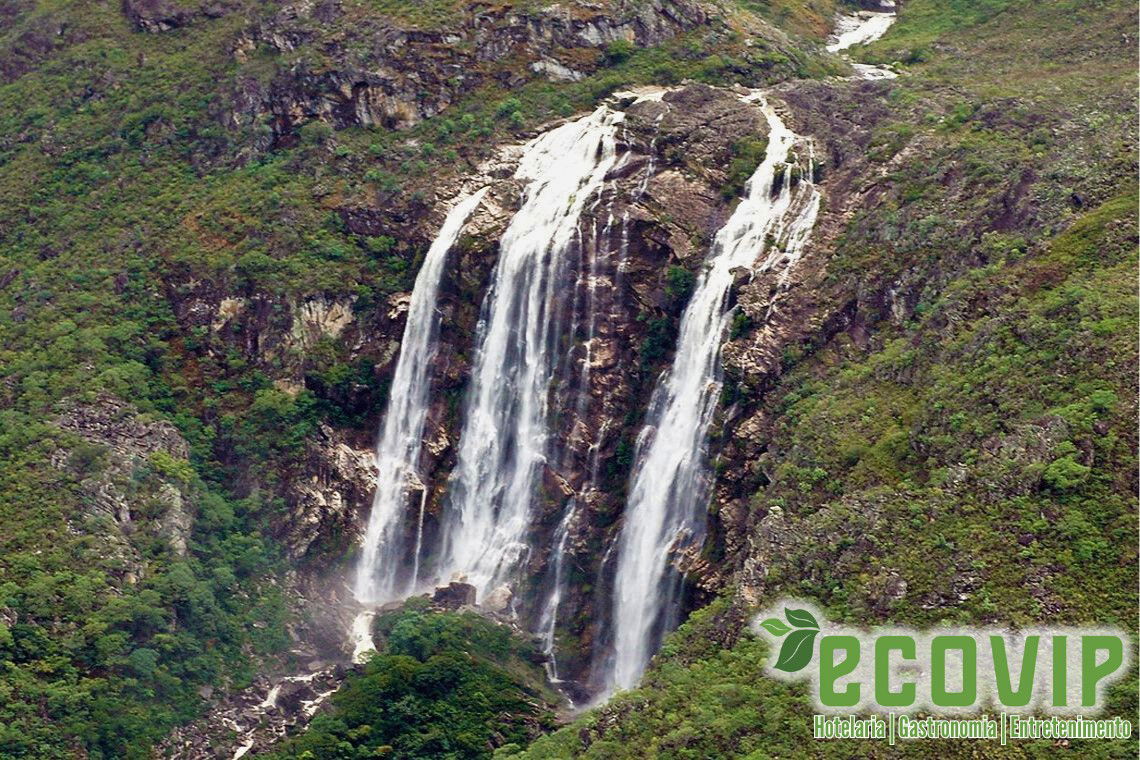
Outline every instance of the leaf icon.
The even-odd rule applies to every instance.
[[[818,633],[818,630],[802,629],[791,633],[783,643],[774,667],[785,672],[793,672],[803,669],[810,661],[813,655],[814,647],[814,640]]]
[[[789,633],[792,629],[777,618],[768,618],[759,624],[771,634],[778,637]]]
[[[817,630],[819,629],[819,625],[814,616],[806,610],[798,609],[790,610],[785,607],[785,615],[789,622],[798,628],[811,628]]]

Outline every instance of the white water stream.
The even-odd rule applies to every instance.
[[[610,689],[634,687],[657,645],[670,610],[677,604],[678,578],[670,563],[677,552],[696,544],[702,535],[710,483],[705,439],[721,390],[720,350],[733,311],[725,307],[736,269],[787,271],[799,259],[820,205],[820,194],[812,183],[811,143],[792,133],[762,96],[754,96],[770,126],[766,156],[749,181],[744,198],[717,234],[682,318],[673,366],[658,380],[635,450],[635,464],[620,538],[614,597],[615,648]]]
[[[480,597],[509,578],[529,550],[527,538],[537,478],[550,453],[548,414],[549,391],[559,357],[558,344],[562,336],[560,314],[566,297],[568,253],[578,237],[578,221],[616,161],[615,134],[624,115],[603,106],[588,116],[562,125],[535,138],[526,146],[515,177],[526,182],[522,205],[506,228],[478,330],[477,349],[465,406],[464,422],[444,518],[443,545],[438,569],[441,577],[464,577],[475,586]]]
[[[371,603],[388,601],[408,595],[416,590],[418,579],[421,525],[417,527],[413,571],[407,574],[403,539],[406,508],[410,491],[420,490],[421,506],[427,490],[418,473],[430,385],[429,368],[435,354],[439,320],[437,307],[438,291],[449,252],[455,243],[465,223],[486,192],[486,187],[458,202],[448,214],[438,235],[428,251],[414,284],[399,355],[390,390],[388,406],[376,452],[378,471],[375,493],[357,572],[355,595],[359,601]]]
[[[858,45],[865,45],[880,39],[895,21],[897,17],[894,12],[877,12],[862,11],[849,15],[837,16],[835,29],[826,47],[828,51],[835,53],[843,51]],[[857,73],[857,78],[872,80],[897,78],[898,74],[887,66],[879,66],[852,62],[851,64]],[[894,7],[894,3],[885,3],[883,7]]]
[[[356,598],[371,605],[415,593],[430,578],[461,578],[475,586],[480,599],[513,576],[530,551],[532,512],[543,467],[555,457],[550,405],[565,357],[563,314],[570,313],[575,333],[579,324],[579,288],[571,277],[585,249],[589,249],[585,318],[586,346],[579,394],[586,393],[594,329],[599,246],[596,229],[589,248],[580,222],[602,199],[606,176],[617,165],[616,144],[624,114],[605,107],[540,135],[525,146],[514,178],[523,182],[523,202],[502,236],[498,258],[481,312],[456,459],[441,520],[440,545],[430,567],[422,568],[423,519],[427,490],[418,473],[438,323],[436,299],[446,257],[485,190],[461,200],[449,214],[417,277],[377,452],[379,478],[355,585]],[[673,566],[679,554],[700,544],[710,484],[705,440],[721,389],[720,350],[732,312],[725,305],[738,268],[778,272],[782,283],[801,254],[818,212],[820,197],[812,182],[811,142],[792,133],[761,95],[747,98],[758,104],[770,128],[768,149],[737,208],[716,237],[682,318],[673,366],[659,379],[637,442],[622,530],[618,540],[612,604],[614,644],[608,690],[633,687],[672,620],[681,583]],[[563,592],[566,543],[580,508],[576,498],[568,503],[553,539],[548,596],[540,607],[538,627],[557,679],[553,639]],[[841,19],[829,50],[835,52],[879,38],[894,20],[894,13],[863,13]],[[361,660],[371,648],[367,611],[353,623],[354,659]],[[614,276],[620,279],[628,232],[628,211],[621,219],[621,247]],[[418,490],[420,523],[408,526],[409,502]],[[878,67],[861,67],[861,77],[876,78],[895,75]],[[601,236],[607,240],[615,221],[612,211]],[[659,99],[656,92],[636,95],[641,99]],[[644,193],[652,165],[637,192]]]

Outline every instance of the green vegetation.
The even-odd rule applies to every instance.
[[[1052,740],[1019,741],[1003,753],[1001,747],[985,741],[908,740],[891,747],[881,740],[815,740],[812,735],[812,717],[816,710],[804,684],[790,684],[768,677],[763,665],[774,655],[761,639],[742,626],[741,611],[723,598],[695,614],[668,638],[640,688],[620,694],[604,706],[518,752],[506,747],[495,755],[496,760],[562,760],[581,757],[593,760],[639,760],[653,758],[674,760],[800,758],[847,760],[854,758],[972,758],[994,756],[1026,758],[1056,758],[1058,749]],[[1135,756],[1135,742],[1077,741],[1068,750],[1083,758],[1129,758]],[[1135,685],[1117,684],[1110,692],[1110,710],[1125,716],[1136,713]]]
[[[198,713],[198,685],[223,682],[240,688],[257,672],[253,655],[263,655],[283,646],[284,599],[257,579],[274,564],[272,547],[246,526],[259,507],[256,500],[231,500],[206,487],[187,463],[159,453],[151,457],[151,469],[133,475],[133,516],[140,521],[161,517],[148,497],[170,482],[181,484],[197,508],[190,556],[180,558],[165,541],[142,529],[129,542],[142,561],[143,577],[121,581],[129,566],[118,552],[109,551],[102,527],[78,481],[102,473],[108,454],[100,447],[78,443],[6,409],[0,423],[0,640],[0,756],[7,758],[73,758],[80,751],[89,758],[146,758],[149,743]],[[67,466],[60,470],[44,464],[58,446],[72,446]]]
[[[747,137],[737,141],[733,148],[734,157],[728,168],[727,181],[721,189],[721,195],[726,199],[736,198],[743,194],[745,184],[763,160],[767,149],[767,140]]]
[[[891,50],[887,57],[888,61],[898,60],[907,63],[920,63],[932,58],[931,46],[934,42],[944,38],[965,27],[976,27],[1010,7],[1017,0],[939,0],[935,2],[917,3],[902,14],[889,36],[889,42],[880,43],[877,50]]]
[[[346,340],[278,341],[306,301],[344,303],[364,323],[387,311],[387,296],[409,288],[423,251],[392,228],[352,234],[342,210],[422,204],[434,186],[546,120],[583,111],[627,84],[682,81],[753,86],[844,73],[845,68],[798,38],[775,45],[743,10],[649,50],[613,43],[583,63],[590,75],[575,83],[490,84],[406,132],[305,123],[272,147],[269,121],[228,125],[226,89],[241,77],[260,87],[294,62],[259,47],[239,62],[232,42],[275,3],[227,3],[233,12],[159,35],[135,32],[116,2],[28,0],[0,15],[0,481],[0,758],[148,758],[154,742],[203,711],[202,686],[240,688],[286,645],[287,606],[274,580],[284,564],[272,537],[285,511],[283,496],[322,423],[347,428],[370,424],[386,393],[373,356],[351,357]],[[897,321],[884,313],[868,344],[842,334],[788,350],[785,372],[763,398],[775,410],[770,457],[747,485],[756,521],[778,506],[807,538],[790,543],[757,593],[810,595],[840,621],[1101,621],[1131,627],[1135,608],[1134,51],[1120,31],[1134,26],[1134,7],[1123,2],[910,0],[889,36],[857,55],[868,61],[901,61],[906,75],[886,84],[866,155],[882,173],[883,197],[859,208],[839,238],[825,285],[854,292],[897,280],[908,284]],[[511,755],[551,724],[530,656],[500,628],[472,617],[430,614],[414,607],[378,621],[385,649],[334,699],[335,711],[281,749],[280,757],[447,756]],[[725,637],[736,610],[725,600],[696,615],[669,643],[643,688],[532,746],[529,756],[802,757],[809,708],[802,692],[760,677],[764,646],[746,633]],[[94,405],[103,393],[128,401],[141,420],[172,422],[189,446],[189,459],[155,451],[131,459],[55,424],[66,405]],[[836,5],[828,0],[745,0],[739,5],[799,34],[821,38]],[[379,13],[426,29],[442,26],[463,2],[352,0],[352,14]],[[668,358],[674,339],[674,319],[650,314],[638,361],[642,375]],[[750,138],[737,145],[724,193],[737,195],[766,148]],[[191,521],[185,554],[160,529],[174,493]],[[123,522],[92,494],[104,479],[126,495],[132,520]],[[692,273],[673,267],[666,276],[669,300],[682,305],[692,288]],[[213,307],[226,297],[252,315],[217,327]],[[628,473],[634,444],[624,437],[608,474],[613,482]],[[904,600],[876,605],[895,571],[910,583]],[[328,61],[318,39],[292,52],[317,70]],[[1036,218],[1012,216],[1022,172]],[[1112,710],[1135,715],[1134,682],[1118,688]],[[1126,756],[1116,745],[1077,747],[1083,756]],[[724,396],[743,405],[752,391],[731,381]],[[875,750],[833,744],[824,750],[842,758]],[[947,577],[961,582],[962,600],[943,599]],[[731,335],[746,338],[752,324],[740,314]],[[58,26],[41,45],[32,32]]]
[[[427,611],[424,599],[411,599],[402,610],[377,618],[376,633],[384,643],[359,674],[353,674],[333,698],[334,711],[317,716],[304,734],[291,740],[267,757],[303,760],[349,760],[379,757],[410,760],[421,758],[490,758],[494,747],[519,747],[553,726],[541,669],[535,663],[535,652],[513,637],[508,629],[471,613],[435,613]]]
[[[993,620],[996,614],[1019,625],[1042,619],[1123,624],[1135,603],[1135,590],[1126,579],[1134,575],[1135,545],[1125,538],[1135,530],[1135,506],[1119,476],[1135,467],[1135,441],[1128,422],[1136,412],[1130,389],[1131,341],[1137,329],[1131,276],[1136,267],[1135,240],[1130,221],[1136,197],[1115,199],[1085,216],[1036,255],[973,270],[949,286],[909,327],[886,331],[882,349],[862,358],[841,341],[818,358],[836,363],[826,378],[817,377],[805,360],[785,379],[775,398],[782,412],[777,441],[783,451],[797,451],[777,461],[772,482],[754,496],[756,505],[783,504],[787,512],[829,520],[875,503],[874,527],[860,532],[877,534],[874,567],[905,569],[911,606],[892,606],[892,618],[920,622]],[[829,613],[846,620],[862,619],[881,573],[868,566],[866,575],[837,577],[831,569],[780,571],[800,592],[829,604]],[[957,572],[973,577],[968,598],[950,607],[921,608]],[[1048,595],[1025,593],[1049,567]],[[992,294],[1001,292],[1001,309],[992,307]]]
[[[676,313],[682,312],[691,297],[695,284],[696,276],[688,269],[678,266],[671,266],[666,270],[665,281],[665,294],[671,310]]]

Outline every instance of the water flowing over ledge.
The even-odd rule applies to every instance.
[[[427,493],[417,470],[430,384],[427,366],[435,352],[438,291],[447,254],[486,189],[459,202],[450,212],[417,278],[378,449],[380,475],[356,582],[357,599],[372,606],[418,593],[430,578],[468,583],[477,602],[510,597],[520,568],[533,552],[549,552],[541,600],[534,600],[533,623],[545,650],[551,682],[560,682],[554,641],[564,592],[566,544],[581,508],[576,495],[567,502],[548,546],[531,546],[540,473],[560,460],[551,403],[585,405],[585,396],[562,399],[551,393],[568,371],[565,337],[584,333],[584,358],[575,383],[587,387],[598,294],[594,291],[599,257],[610,259],[620,241],[618,273],[629,236],[629,209],[615,214],[608,177],[621,175],[625,160],[624,113],[604,105],[586,116],[560,124],[523,145],[514,178],[522,183],[522,201],[506,225],[477,328],[470,380],[463,403],[457,453],[440,514],[438,538],[425,548],[414,520],[416,491]],[[710,486],[706,437],[721,392],[720,351],[733,312],[728,306],[729,291],[740,270],[777,272],[780,288],[800,256],[819,209],[812,142],[794,134],[760,93],[741,97],[758,108],[769,125],[767,152],[726,224],[717,233],[682,318],[673,366],[658,379],[633,455],[634,466],[620,530],[613,544],[616,572],[598,624],[612,633],[613,646],[604,646],[599,687],[606,693],[635,684],[664,633],[679,623],[681,576],[673,567],[679,554],[699,547]],[[371,651],[370,611],[364,611],[352,624],[353,659],[360,661]],[[635,201],[643,195],[655,168],[651,154],[631,194]],[[661,100],[664,89],[631,94],[636,102]],[[595,440],[589,458],[591,488],[599,465]]]
[[[466,403],[458,454],[445,508],[441,557],[437,570],[440,577],[463,577],[476,588],[480,598],[507,580],[530,549],[526,543],[538,471],[549,455],[548,393],[558,359],[564,279],[569,251],[579,234],[578,221],[616,161],[616,131],[625,115],[603,106],[584,118],[566,123],[537,137],[526,146],[515,177],[527,181],[523,202],[502,236],[499,255],[477,332],[477,351]]]
[[[378,470],[377,485],[358,567],[355,594],[359,601],[376,603],[406,596],[416,591],[420,547],[417,541],[412,573],[406,572],[405,549],[401,541],[409,491],[420,490],[422,498],[426,488],[417,474],[431,382],[427,372],[435,352],[439,318],[437,308],[438,291],[448,255],[467,220],[486,192],[484,188],[458,202],[448,214],[438,236],[431,245],[415,281],[396,368],[391,385],[388,407],[376,451]]]
[[[636,445],[634,469],[620,539],[614,599],[615,641],[609,690],[634,687],[663,634],[677,623],[680,577],[670,566],[675,554],[699,544],[704,528],[703,516],[712,479],[707,464],[706,437],[721,391],[720,349],[733,311],[725,305],[737,268],[752,269],[762,255],[758,270],[788,271],[800,257],[819,210],[820,194],[812,182],[814,166],[811,142],[792,133],[762,95],[755,97],[770,127],[766,156],[748,182],[745,196],[717,234],[682,319],[673,365],[659,380]]]

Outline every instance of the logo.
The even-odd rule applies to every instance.
[[[775,617],[767,618],[758,624],[774,637],[787,636],[780,648],[778,657],[773,667],[779,670],[792,673],[802,670],[812,659],[815,640],[820,631],[816,618],[812,613],[805,609],[790,609],[785,607],[783,611],[788,624]]]
[[[1020,714],[1093,715],[1103,710],[1106,688],[1128,672],[1132,661],[1131,640],[1118,630],[1098,627],[1041,627],[1016,631],[993,628],[956,627],[922,631],[899,627],[863,629],[830,624],[815,606],[803,600],[786,599],[756,617],[753,629],[771,642],[776,656],[765,666],[772,676],[785,680],[808,680],[818,708],[824,712],[974,713],[988,709]]]

